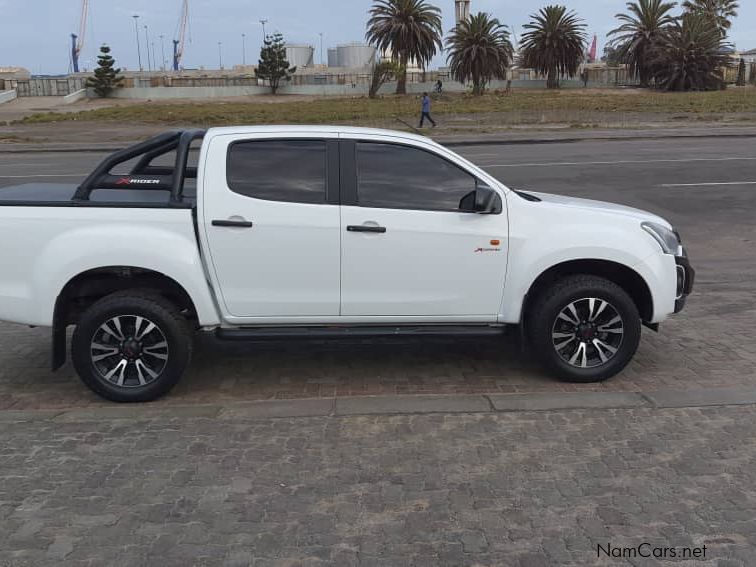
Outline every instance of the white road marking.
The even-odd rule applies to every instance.
[[[503,168],[526,167],[549,167],[570,166],[593,165],[610,165],[633,164],[664,163],[712,162],[725,161],[756,161],[756,157],[729,157],[725,158],[702,158],[642,160],[595,161],[581,162],[522,163],[480,165],[484,168]]]
[[[65,164],[49,162],[39,163],[20,163],[10,162],[4,163],[0,161],[0,167],[6,168],[17,167],[48,167],[65,165]]]
[[[89,173],[80,173],[76,174],[47,174],[25,175],[0,175],[0,179],[25,178],[45,178],[52,177],[50,178],[61,177],[86,177]]]
[[[658,187],[672,188],[677,187],[692,187],[715,186],[726,186],[749,185],[756,185],[756,181],[745,181],[743,182],[720,182],[698,183],[674,184],[666,184],[658,185]]]

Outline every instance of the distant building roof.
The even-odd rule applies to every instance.
[[[21,78],[28,79],[30,76],[30,72],[26,69],[19,67],[4,67],[0,66],[0,76],[7,78]]]
[[[741,55],[756,55],[756,49],[752,49],[752,50],[742,52]]]

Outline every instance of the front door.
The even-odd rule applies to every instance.
[[[342,208],[342,316],[389,318],[406,317],[416,320],[495,321],[500,308],[507,265],[507,222],[505,213],[486,215],[459,211],[461,198],[475,189],[478,180],[462,167],[429,150],[387,142],[350,140],[342,142],[342,160],[355,164],[342,170],[342,195],[352,192]]]
[[[338,316],[340,305],[340,219],[338,201],[338,142],[334,140],[297,138],[231,139],[221,136],[214,139],[209,149],[203,196],[203,224],[217,287],[228,319],[236,323],[246,318],[327,317]]]

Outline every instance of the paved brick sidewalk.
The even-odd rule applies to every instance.
[[[0,435],[0,565],[191,565],[480,565],[597,565],[597,545],[636,546],[644,542],[663,547],[706,546],[706,565],[746,566],[756,562],[756,473],[753,465],[756,448],[754,406],[708,408],[593,410],[489,414],[371,416],[246,420],[230,414],[216,419],[167,417],[145,420],[136,408],[130,420],[4,422]],[[635,560],[628,564],[651,565],[649,561]]]
[[[686,311],[665,324],[660,335],[645,330],[638,357],[624,373],[603,384],[587,385],[562,384],[543,374],[533,360],[519,351],[514,338],[475,340],[406,340],[303,343],[299,342],[243,344],[218,343],[209,337],[200,340],[191,370],[173,394],[157,403],[165,405],[208,404],[247,400],[409,394],[455,394],[591,391],[637,391],[756,387],[756,299],[751,284],[701,285]],[[55,375],[49,372],[49,331],[0,323],[0,410],[84,407],[105,404],[82,385],[69,365]]]

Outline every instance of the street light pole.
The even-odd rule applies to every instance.
[[[164,45],[164,34],[160,34],[161,44],[162,62],[161,67],[162,71],[166,71],[166,61]]]
[[[220,69],[222,70],[223,69],[222,50],[222,42],[218,42],[219,60]]]
[[[268,20],[266,19],[261,19],[260,22],[262,24],[263,36],[263,41],[265,41],[267,37],[265,27],[268,22]]]
[[[246,34],[242,33],[243,54],[243,66],[246,66]]]
[[[133,15],[135,26],[135,32],[137,45],[138,55],[139,70],[143,72],[143,67],[141,57],[141,52],[139,36],[138,21],[140,15]]]
[[[151,73],[152,69],[152,64],[150,54],[150,47],[148,30],[148,26],[144,25],[145,34],[146,42],[147,57],[148,65],[148,69]]]

